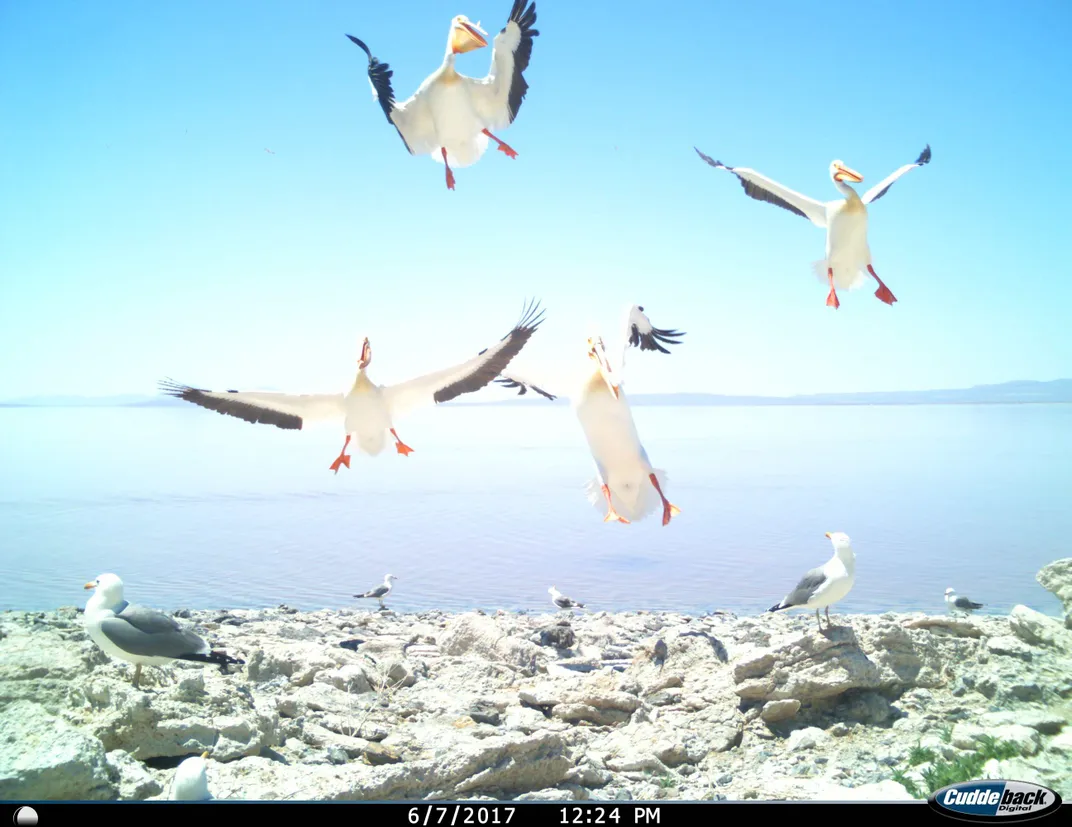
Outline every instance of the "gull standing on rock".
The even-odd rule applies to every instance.
[[[951,614],[955,614],[958,610],[969,616],[975,610],[983,608],[984,604],[973,602],[967,597],[956,595],[954,589],[950,587],[945,592],[944,598]]]
[[[830,627],[829,606],[843,599],[850,591],[854,583],[855,557],[850,538],[841,531],[824,535],[833,542],[834,556],[821,567],[810,570],[803,576],[794,589],[779,603],[767,610],[771,612],[792,608],[814,608],[821,633],[822,627],[819,609],[825,607],[828,631]]]
[[[123,582],[116,574],[106,573],[85,584],[84,589],[95,589],[85,606],[84,621],[87,632],[94,643],[109,655],[135,664],[134,687],[138,688],[142,665],[160,666],[178,660],[217,664],[224,673],[228,664],[244,664],[243,660],[231,657],[220,651],[213,651],[206,641],[190,630],[182,628],[172,617],[162,612],[129,603],[123,599]]]
[[[178,801],[201,801],[210,800],[214,798],[208,788],[206,759],[210,756],[207,751],[198,756],[194,756],[186,759],[177,767],[173,780],[169,800]]]
[[[557,608],[565,610],[576,608],[586,608],[585,604],[575,601],[558,591],[556,586],[552,585],[548,590],[553,603]]]
[[[383,584],[362,594],[353,595],[353,597],[358,599],[373,598],[378,599],[381,609],[385,609],[384,598],[391,593],[393,586],[393,582],[399,578],[392,574],[386,574]]]

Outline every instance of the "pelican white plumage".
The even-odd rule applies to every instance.
[[[827,230],[826,257],[814,264],[815,273],[830,284],[826,305],[837,309],[840,305],[835,288],[852,289],[862,286],[866,279],[865,269],[879,285],[874,295],[891,306],[897,300],[875,271],[867,239],[868,219],[867,206],[883,196],[898,179],[911,170],[931,162],[931,150],[928,143],[915,162],[903,166],[861,196],[845,181],[862,182],[863,176],[839,160],[832,161],[829,170],[831,179],[844,198],[823,203],[796,192],[748,168],[730,167],[696,149],[700,158],[713,167],[727,170],[738,177],[746,194],[755,199],[776,205],[808,219],[817,226]]]
[[[494,40],[490,70],[485,78],[472,78],[458,73],[454,67],[456,55],[487,46],[486,32],[463,15],[452,18],[446,53],[441,66],[422,83],[412,97],[401,103],[396,102],[391,84],[392,71],[387,63],[380,62],[363,41],[351,35],[346,36],[364,51],[369,57],[368,74],[373,93],[389,121],[396,129],[412,155],[430,154],[435,161],[445,164],[446,184],[451,191],[456,187],[452,169],[470,166],[482,157],[491,139],[509,158],[517,158],[517,152],[492,133],[508,127],[515,119],[529,86],[522,74],[528,66],[535,37],[540,33],[533,27],[536,20],[535,2],[526,6],[525,0],[514,0],[508,21]]]
[[[343,464],[349,469],[351,456],[345,453],[353,435],[361,452],[375,457],[384,449],[388,431],[394,439],[397,452],[407,456],[414,450],[401,441],[393,425],[397,418],[422,405],[444,402],[478,390],[492,382],[521,350],[544,319],[536,301],[525,306],[520,321],[498,342],[462,364],[394,385],[383,386],[373,383],[365,374],[373,356],[368,338],[363,341],[357,376],[348,394],[294,394],[235,391],[216,392],[191,387],[166,380],[160,383],[162,392],[208,409],[253,423],[269,424],[284,429],[301,430],[310,421],[333,420],[343,425],[345,432],[344,447],[329,468],[336,473]]]
[[[642,520],[662,504],[662,525],[666,525],[681,511],[668,501],[663,491],[666,483],[666,471],[653,468],[637,432],[630,408],[621,387],[625,356],[630,347],[670,354],[664,345],[680,344],[684,331],[655,328],[640,305],[631,305],[626,310],[621,345],[612,361],[599,335],[587,339],[587,354],[593,363],[585,374],[577,392],[571,395],[572,407],[584,432],[597,468],[597,478],[588,483],[587,494],[593,505],[602,510],[604,501],[608,510],[604,521],[626,523]],[[536,386],[512,373],[501,382],[509,387],[531,388],[541,392]],[[543,395],[553,399],[551,394],[544,391]]]

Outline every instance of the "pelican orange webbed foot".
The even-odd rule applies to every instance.
[[[891,305],[898,300],[875,272],[872,266],[868,263],[867,268],[869,272],[875,279],[878,282],[879,286],[874,295],[884,302]]]
[[[840,303],[837,297],[835,288],[832,268],[828,268],[828,277],[830,285],[830,290],[827,297],[826,304],[828,307],[839,308]]]
[[[446,185],[449,190],[455,190],[455,178],[447,160],[447,150],[443,147],[441,150],[445,168],[446,181]]]
[[[649,478],[659,495],[663,505],[663,513],[662,526],[668,525],[672,517],[680,514],[680,510],[674,505],[669,502],[661,490],[659,483],[655,474],[651,473]]]
[[[351,456],[346,453],[346,449],[351,439],[351,435],[347,435],[345,439],[344,446],[336,460],[331,464],[330,469],[337,474],[340,467],[344,465],[349,469]]]
[[[396,449],[398,453],[407,456],[414,450],[401,441],[393,427],[389,430],[396,440]]]
[[[517,151],[499,139],[488,130],[484,128],[482,131],[484,135],[497,142],[499,151],[503,152],[510,158],[516,158],[518,154]]]
[[[602,491],[607,502],[608,508],[608,512],[604,519],[606,523],[617,521],[624,524],[628,524],[631,522],[617,513],[612,503],[610,490],[608,484],[602,484]]]

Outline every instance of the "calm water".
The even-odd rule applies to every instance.
[[[0,409],[0,542],[1,608],[42,609],[85,603],[84,582],[106,570],[123,576],[131,599],[165,608],[254,607],[285,603],[306,609],[352,605],[349,595],[378,584],[387,570],[399,576],[391,608],[406,611],[428,608],[549,608],[546,590],[551,583],[595,608],[760,611],[780,599],[802,573],[832,553],[824,531],[846,531],[857,551],[857,585],[841,606],[849,611],[944,610],[942,594],[949,585],[1001,612],[1021,603],[1055,615],[1060,604],[1034,580],[1041,565],[1072,553],[1072,405],[724,408],[635,407],[637,426],[655,465],[669,472],[668,495],[683,513],[664,529],[654,517],[631,526],[604,524],[582,488],[593,473],[582,435],[569,407],[454,406],[419,412],[397,428],[413,455],[354,456],[351,470],[328,471],[342,438],[331,425],[307,432],[286,432],[193,409]]]

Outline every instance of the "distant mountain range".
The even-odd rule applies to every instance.
[[[1044,382],[1024,380],[959,389],[813,394],[784,397],[740,396],[699,393],[629,394],[631,405],[694,406],[736,406],[885,405],[1072,403],[1072,378]],[[126,394],[100,397],[76,396],[41,396],[0,401],[1,407],[193,407],[173,397]],[[520,399],[516,394],[502,399],[473,400],[454,404],[489,405],[523,404],[527,405],[548,404],[547,400],[531,393]],[[568,404],[568,400],[561,398],[551,404]]]

